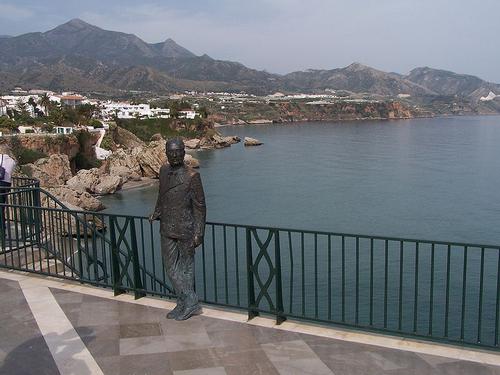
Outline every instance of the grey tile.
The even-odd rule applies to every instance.
[[[164,338],[168,352],[182,351],[194,349],[199,349],[210,348],[215,346],[209,337],[206,332],[198,332],[192,333],[188,331],[184,334],[174,335],[165,335]]]
[[[83,294],[71,292],[69,292],[58,289],[53,288],[49,288],[57,302],[61,305],[68,304],[81,303],[83,300]]]
[[[142,355],[132,355],[121,358],[120,365],[120,375],[166,375],[173,374],[168,361],[163,353],[158,354]]]
[[[176,375],[228,375],[223,367],[217,367],[215,368],[207,368],[191,370],[186,370],[174,371],[173,374]]]
[[[279,373],[285,375],[333,375],[333,373],[322,361],[317,358],[305,358],[303,359],[295,359],[287,361],[281,361],[274,364]]]
[[[252,326],[252,331],[256,339],[257,343],[262,344],[278,342],[284,341],[288,341],[301,340],[301,338],[299,334],[293,332],[276,329],[271,329],[262,327]]]
[[[268,357],[273,363],[277,362],[288,361],[298,359],[318,359],[317,355],[313,352],[305,342],[301,340],[294,340],[296,341],[291,341],[275,343],[262,344],[261,346]]]
[[[162,335],[162,331],[159,323],[142,323],[138,324],[130,324],[120,325],[119,328],[120,334],[120,338],[142,337],[147,336],[158,336]]]
[[[167,345],[163,336],[154,336],[150,337],[146,337],[124,338],[119,340],[119,352],[121,356],[143,354],[148,354],[163,353],[167,352]]]
[[[500,369],[490,366],[488,366],[478,363],[462,361],[453,362],[438,364],[435,369],[439,370],[439,374],[448,375],[496,375],[500,374]]]
[[[79,316],[78,322],[78,326],[106,325],[119,325],[119,316],[117,306],[117,304],[112,301],[101,301],[99,302],[86,302],[82,303],[82,307]]]
[[[215,350],[228,375],[275,375],[279,374],[278,372],[261,348],[242,349],[242,350],[225,346],[224,348],[216,348]]]
[[[222,362],[214,349],[210,348],[205,349],[201,349],[180,351],[171,352],[167,353],[167,357],[170,364],[170,366],[173,371],[180,370],[185,370],[201,368],[212,367],[218,367],[222,365]]]
[[[253,333],[250,329],[240,329],[238,330],[222,331],[208,332],[208,335],[215,346],[230,347],[234,349],[260,348]]]

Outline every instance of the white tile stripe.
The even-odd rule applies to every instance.
[[[426,354],[496,366],[500,366],[500,355],[487,350],[477,349],[467,349],[445,344],[432,343],[410,338],[403,338],[372,333],[366,333],[345,329],[326,327],[310,323],[306,324],[292,321],[287,321],[277,326],[274,319],[258,317],[248,321],[246,314],[203,306],[203,316],[218,319],[244,323],[264,327],[299,333],[307,334],[340,340],[423,354]],[[54,278],[36,277],[31,274],[12,271],[0,271],[0,278],[19,281],[29,279],[36,280],[38,285],[46,285],[50,287],[93,296],[151,307],[167,309],[171,309],[176,305],[168,301],[147,297],[137,300],[131,295],[124,294],[114,297],[112,291],[63,281]]]
[[[29,280],[18,281],[35,319],[52,355],[61,375],[103,375],[102,371],[84,344],[61,308],[50,291],[48,287],[40,285],[40,280],[35,279]]]

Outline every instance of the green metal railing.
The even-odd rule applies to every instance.
[[[471,244],[312,231],[215,223],[207,223],[204,242],[196,253],[196,291],[203,302],[245,310],[251,318],[262,313],[275,316],[278,323],[290,318],[333,324],[366,330],[499,350],[500,246]],[[67,210],[47,204],[52,198],[38,187],[18,189],[19,193],[41,195],[41,205],[14,204],[26,199],[27,204],[37,200],[25,197],[5,204],[4,218],[12,226],[24,224],[26,233],[36,233],[35,240],[21,241],[24,246],[5,248],[0,254],[0,266],[15,269],[71,279],[113,289],[116,294],[131,291],[138,298],[147,295],[174,297],[163,267],[157,222],[151,223],[144,217]],[[47,248],[58,249],[48,253]]]

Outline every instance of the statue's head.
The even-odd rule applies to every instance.
[[[166,153],[169,164],[173,167],[179,166],[183,165],[184,161],[185,151],[185,146],[183,141],[179,138],[174,138],[167,141],[166,148]]]

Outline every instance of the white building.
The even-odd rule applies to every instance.
[[[58,134],[72,134],[73,132],[73,127],[67,126],[58,126],[55,128],[55,132]]]
[[[170,118],[170,109],[166,108],[151,108],[149,104],[136,104],[112,102],[108,102],[103,104],[102,105],[102,115],[105,120],[110,120],[115,116],[121,119],[143,118]]]
[[[1,99],[0,100],[0,116],[6,116],[7,114],[7,109],[6,102]]]
[[[192,110],[181,110],[183,111],[179,111],[179,118],[192,119],[193,119],[198,115],[196,111]]]

